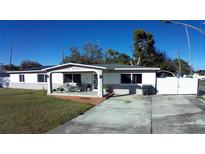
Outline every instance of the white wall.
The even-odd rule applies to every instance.
[[[197,94],[198,92],[198,79],[192,78],[179,78],[179,79],[175,77],[169,77],[165,78],[157,78],[157,94]]]
[[[103,73],[103,84],[113,86],[115,92],[121,94],[129,94],[131,90],[138,94],[142,94],[142,85],[145,84],[150,84],[154,86],[152,87],[155,87],[156,77],[156,73],[154,72],[130,71],[132,72],[122,71],[121,72],[117,72],[113,73],[107,72]],[[63,73],[60,72],[63,72],[68,73],[68,72],[72,73],[74,72],[78,73],[80,71],[82,75],[81,76],[82,83],[86,83],[91,84],[93,83],[93,78],[94,72],[92,71],[99,71],[95,69],[76,67],[69,67],[71,68],[60,69],[62,70],[57,70],[52,73],[52,77],[53,89],[63,85]],[[47,89],[47,83],[38,83],[37,80],[37,73],[28,74],[24,74],[25,76],[25,82],[23,83],[19,82],[19,74],[11,74],[10,79],[11,80],[10,87],[16,88],[37,89]],[[121,73],[137,73],[142,74],[142,84],[131,84],[124,85],[126,84],[121,84]],[[91,71],[89,72],[83,72],[85,71]]]
[[[58,83],[56,84],[60,83],[58,84],[63,84],[63,74],[61,73],[53,73],[52,76],[52,83]]]
[[[142,73],[142,84],[151,84],[154,88],[156,85],[156,73],[154,72],[145,72],[147,73]]]
[[[10,82],[9,84],[9,88],[25,89],[29,89],[40,90],[46,90],[47,88],[47,84],[43,84],[31,83],[19,83],[15,82],[17,83],[13,82]]]
[[[34,74],[26,74],[24,75],[25,81],[25,83],[37,83],[37,74],[36,73]]]
[[[15,82],[13,83],[17,82],[18,84],[19,80],[19,74],[10,74],[10,82]]]
[[[41,83],[37,82],[37,74],[39,73],[26,73],[24,74],[25,82],[19,82],[19,74],[11,74],[10,77],[10,88],[18,88],[35,89],[46,89],[47,87],[47,83]],[[57,72],[59,73],[54,73],[52,74],[52,78],[53,88],[56,88],[63,85],[63,73],[61,73]],[[81,72],[81,77],[82,83],[92,84],[93,82],[93,77],[94,73],[84,72],[82,74]]]
[[[41,84],[45,84],[47,83],[37,82],[37,74],[43,74],[41,73],[26,73],[24,74],[25,82],[23,83],[32,83]],[[55,83],[63,83],[63,74],[61,73],[56,73],[52,74],[53,79],[52,82]],[[17,83],[21,83],[23,82],[19,82],[19,74],[10,74],[10,82]]]
[[[93,78],[94,74],[95,73],[81,73],[81,79],[82,83],[91,84],[93,84],[93,80],[94,76]]]
[[[47,83],[37,82],[37,74],[39,73],[25,73],[24,76],[25,82],[19,82],[19,74],[10,74],[10,80],[9,87],[12,88],[16,88],[29,89],[33,89],[42,90],[47,89]]]
[[[124,95],[132,93],[135,93],[141,95],[142,93],[142,85],[147,84],[152,85],[154,88],[156,85],[156,73],[154,72],[150,72],[134,71],[130,72],[124,71],[120,71],[122,72],[116,72],[112,73],[108,72],[107,73],[103,73],[103,83],[104,85],[112,87],[114,89],[114,93],[117,95]],[[121,84],[121,74],[124,73],[131,73],[142,74],[142,83],[140,84]]]
[[[138,74],[136,73],[142,74],[142,84],[153,84],[151,85],[155,86],[156,78],[156,73],[154,72],[144,72],[138,71],[132,72],[134,71],[130,72],[125,72],[121,71],[123,72],[109,73],[103,73],[103,83],[106,84],[121,84],[121,74],[124,73],[134,73]]]

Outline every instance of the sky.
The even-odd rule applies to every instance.
[[[45,20],[39,20],[11,21],[0,21],[0,63],[9,64],[9,53],[12,43],[14,43],[12,64],[19,65],[22,60],[29,60],[36,61],[44,65],[55,65],[59,64],[62,58],[62,51],[65,55],[69,55],[69,48],[72,46],[77,46],[81,51],[83,46],[87,42],[91,42],[99,44],[101,48],[105,50],[111,48],[117,51],[125,53],[132,56],[133,40],[133,31],[137,29],[143,29],[153,34],[155,41],[155,47],[160,50],[166,52],[167,56],[173,59],[177,57],[177,51],[181,50],[181,58],[188,62],[189,62],[189,57],[188,46],[184,27],[177,25],[163,23],[157,20],[152,21],[150,20],[143,21],[143,20],[97,20],[62,20],[64,21],[56,20],[51,21]],[[191,46],[193,57],[193,68],[196,70],[201,69],[205,69],[205,35],[191,29],[188,29],[190,36]],[[193,25],[205,30],[205,24],[201,24],[205,21],[194,20],[196,21],[182,21],[181,22]]]

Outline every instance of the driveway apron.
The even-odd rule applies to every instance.
[[[196,96],[190,95],[160,95],[148,96],[130,95],[125,96],[115,96],[108,99],[83,114],[64,124],[52,130],[47,133],[63,134],[61,133],[82,134],[104,134],[102,133],[111,134],[145,134],[154,133],[158,134],[163,133],[169,134],[184,133],[205,133],[205,103],[203,99]]]
[[[65,133],[79,134],[81,133],[86,134],[95,133],[93,134],[100,133],[122,133],[127,134],[132,133],[137,134],[150,133],[151,127],[151,102],[149,97],[138,96],[134,95],[130,95],[126,96],[115,96],[111,98],[106,100],[102,103],[96,106],[85,113],[57,128],[48,133]]]

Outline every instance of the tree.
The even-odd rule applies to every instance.
[[[171,59],[167,59],[167,60],[163,62],[161,66],[160,65],[161,70],[166,70],[171,72],[176,73],[176,68],[173,64],[172,60]]]
[[[83,57],[84,63],[89,64],[95,64],[102,63],[103,61],[103,55],[102,50],[99,46],[99,45],[92,43],[88,42],[87,44],[86,42],[83,48],[84,49],[84,53]]]
[[[198,73],[200,75],[205,75],[205,70],[199,70],[195,72]]]
[[[130,64],[130,62],[131,58],[126,54],[124,53],[120,53],[118,59],[118,63],[123,64]]]
[[[105,62],[110,64],[111,63],[118,63],[118,60],[119,52],[114,50],[111,48],[107,50],[106,55]]]
[[[152,34],[141,29],[139,29],[134,31],[133,42],[134,40],[134,57],[136,57],[135,63],[136,63],[142,66],[153,66],[153,62],[156,57],[156,54],[154,46],[155,42]]]
[[[71,62],[73,63],[90,64],[96,64],[103,63],[104,61],[104,56],[102,52],[102,50],[99,46],[99,45],[93,43],[87,42],[89,43],[85,43],[83,47],[84,52],[80,52],[78,48],[76,47],[71,47],[70,50],[70,54],[69,56],[65,56],[64,60],[60,63],[67,63]]]
[[[168,56],[167,58],[165,51],[161,51],[158,49],[156,49],[154,45],[155,43],[153,35],[150,33],[140,29],[141,30],[135,30],[134,33],[134,54],[133,52],[134,57],[136,57],[134,60],[135,64],[140,63],[138,64],[142,66],[153,67],[158,67],[162,69],[163,70],[167,70],[172,72],[177,73],[178,67],[178,62],[175,60],[172,61]],[[76,47],[71,47],[70,49],[71,53],[70,55],[65,57],[65,59],[63,63],[68,63],[70,62],[86,64],[100,64],[105,63],[110,64],[115,63],[126,64],[130,64],[130,60],[133,59],[125,53],[122,53],[110,48],[105,52],[103,52],[103,51],[98,44],[88,42],[84,44],[83,48],[84,52],[80,52],[78,48]],[[189,65],[184,61],[182,61],[182,74],[186,74],[189,69]]]
[[[134,38],[133,36],[134,44],[134,57],[136,57],[135,62],[137,64],[142,66],[155,67],[166,68],[169,61],[169,60],[166,56],[165,52],[162,52],[156,49],[154,45],[155,43],[154,38],[152,34],[141,29],[134,31]]]
[[[105,63],[111,64],[114,63],[126,64],[130,64],[130,62],[131,58],[126,54],[125,53],[121,53],[112,49],[113,48],[111,48],[107,50],[105,56],[106,54],[105,59]]]
[[[178,61],[174,60],[173,62],[170,58],[167,57],[165,52],[163,51],[162,53],[161,51],[156,49],[154,45],[155,43],[154,38],[152,34],[141,29],[134,31],[134,35],[133,39],[134,43],[134,57],[136,57],[135,62],[137,64],[141,66],[156,67],[158,67],[162,69],[163,70],[167,70],[176,73],[178,69]],[[187,73],[187,68],[189,67],[185,61],[182,61],[183,65],[182,67],[184,68],[183,73]]]
[[[19,67],[20,67],[21,70],[32,68],[43,66],[39,63],[34,61],[26,60],[25,60],[21,62]]]
[[[81,56],[80,52],[77,47],[71,47],[70,50],[70,56],[66,56],[63,61],[62,63],[82,63],[81,60]]]
[[[15,71],[21,69],[19,67],[12,64],[11,65],[9,64],[5,65],[3,67],[4,70],[11,71]]]
[[[190,70],[190,67],[188,63],[182,59],[180,59],[181,67],[181,73],[182,75],[187,74],[189,74]],[[174,59],[172,62],[175,72],[175,73],[179,73],[179,68],[178,70],[179,66],[178,59]]]

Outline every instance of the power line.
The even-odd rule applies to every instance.
[[[180,25],[184,27],[185,27],[186,35],[188,43],[189,53],[190,60],[189,58],[190,62],[190,72],[191,76],[193,74],[193,70],[192,57],[192,53],[191,48],[189,35],[187,27],[191,28],[199,32],[200,32],[200,33],[205,35],[205,30],[199,28],[192,25],[180,22],[171,21],[167,20],[162,20],[164,21],[160,21],[165,23],[172,24]]]

